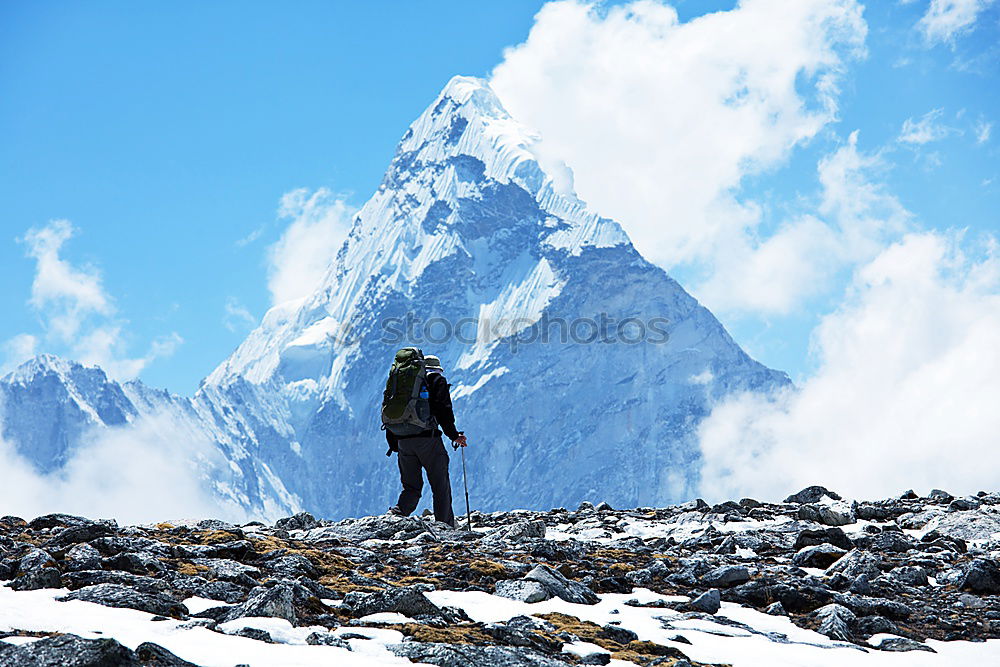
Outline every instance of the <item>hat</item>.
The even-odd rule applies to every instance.
[[[440,360],[437,356],[431,355],[426,355],[424,358],[426,367],[431,368],[443,369],[442,368]]]

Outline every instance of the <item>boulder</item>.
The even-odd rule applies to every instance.
[[[67,634],[41,638],[35,641],[17,645],[6,644],[0,648],[0,667],[142,667],[137,654],[114,639],[84,639],[75,635]]]
[[[924,568],[917,566],[899,566],[889,572],[889,577],[906,585],[911,586],[927,586],[929,582],[927,573]]]
[[[345,596],[344,603],[351,609],[355,616],[359,617],[377,613],[395,612],[411,618],[415,618],[425,616],[442,617],[442,610],[427,598],[423,591],[416,587],[407,587],[403,588],[393,588],[382,591],[369,593],[351,592]]]
[[[892,637],[883,639],[876,648],[883,651],[898,652],[921,651],[937,653],[932,647],[912,639],[901,637]]]
[[[793,548],[798,550],[808,546],[813,546],[826,543],[831,544],[846,551],[851,549],[855,546],[840,527],[829,527],[820,529],[803,529],[797,536]]]
[[[566,662],[548,656],[534,649],[523,647],[495,646],[479,646],[459,644],[407,642],[402,644],[388,645],[386,648],[397,656],[416,662],[434,665],[438,667],[566,667]]]
[[[135,653],[144,667],[199,667],[195,664],[180,658],[162,646],[149,642],[144,642],[136,648]]]
[[[118,571],[96,570],[82,570],[77,572],[68,572],[63,575],[63,583],[71,590],[79,589],[100,584],[114,584],[130,588],[142,593],[153,594],[162,592],[168,587],[166,582],[161,579]]]
[[[746,567],[738,565],[726,565],[711,570],[704,574],[700,578],[701,582],[708,586],[719,587],[728,587],[738,585],[746,582],[750,580],[750,573]]]
[[[559,652],[564,644],[561,640],[552,637],[556,631],[555,626],[542,619],[522,615],[511,618],[508,622],[491,623],[484,626],[483,631],[501,644],[505,645],[532,648],[549,653]]]
[[[99,569],[101,565],[101,554],[95,547],[87,543],[73,545],[65,554],[63,560],[64,569],[67,571],[73,571],[92,570]]]
[[[53,558],[47,551],[33,547],[23,556],[19,560],[15,569],[16,578],[6,585],[17,591],[36,590],[47,588],[58,588],[62,585],[60,573]]]
[[[592,605],[600,601],[598,596],[585,585],[568,579],[559,572],[545,565],[538,565],[525,575],[524,579],[538,582],[554,597],[558,597],[567,602]]]
[[[858,618],[850,609],[838,604],[828,604],[816,610],[813,614],[820,622],[817,632],[835,640],[844,641],[853,641],[853,636],[852,626]]]
[[[539,520],[533,521],[519,521],[510,525],[503,526],[493,529],[484,536],[483,541],[489,543],[510,543],[517,542],[529,539],[544,539],[546,534],[546,527],[544,522]]]
[[[977,558],[964,567],[958,585],[960,589],[979,594],[1000,594],[1000,568],[995,560],[984,558]]]
[[[550,599],[552,595],[547,588],[537,581],[521,579],[515,580],[502,580],[497,582],[495,586],[495,594],[499,596],[528,603],[533,603]]]
[[[826,574],[831,575],[839,572],[849,579],[853,579],[862,574],[868,575],[869,579],[873,579],[881,574],[882,559],[878,555],[859,549],[853,549],[827,568]]]
[[[841,496],[821,486],[814,485],[806,488],[785,498],[784,502],[789,503],[808,504],[817,503],[825,496],[835,500],[841,500]]]
[[[844,556],[847,552],[843,549],[828,543],[824,543],[818,545],[805,547],[798,551],[792,558],[792,563],[800,567],[805,567],[825,569]]]
[[[721,592],[717,589],[712,589],[701,594],[689,603],[689,607],[696,611],[712,614],[717,613],[721,607]]]
[[[856,515],[851,505],[845,502],[836,502],[828,504],[805,504],[799,507],[799,519],[814,521],[829,526],[843,526],[856,522]]]
[[[265,587],[257,587],[250,591],[248,598],[245,602],[237,606],[228,608],[223,618],[215,620],[227,621],[245,617],[265,617],[282,618],[294,625],[297,619],[294,603],[294,591],[289,585],[279,584],[269,588]]]
[[[309,530],[319,527],[320,523],[314,516],[307,512],[301,512],[293,516],[280,519],[275,522],[275,528],[286,530]]]
[[[188,610],[185,605],[162,593],[145,593],[123,586],[115,584],[98,584],[79,589],[59,598],[60,601],[68,601],[77,600],[95,603],[110,607],[135,609],[156,615],[178,618],[188,617]]]
[[[307,645],[326,646],[332,646],[348,650],[352,650],[348,642],[332,633],[326,632],[312,632],[306,639]]]

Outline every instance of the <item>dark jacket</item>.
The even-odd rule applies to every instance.
[[[429,437],[443,433],[448,436],[451,440],[455,440],[461,432],[456,430],[455,421],[449,389],[450,385],[442,373],[435,371],[429,371],[426,375],[426,382],[428,388],[430,411],[439,427],[410,437]],[[398,437],[386,430],[386,438],[390,451],[398,451]]]

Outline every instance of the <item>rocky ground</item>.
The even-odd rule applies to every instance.
[[[211,665],[428,664],[441,666],[598,664],[686,666],[708,664],[879,664],[877,656],[910,650],[913,664],[979,664],[998,664],[1000,626],[1000,493],[955,498],[941,491],[871,502],[845,500],[821,487],[811,487],[776,505],[747,499],[710,506],[700,500],[664,508],[615,509],[603,504],[539,512],[472,513],[473,531],[455,530],[426,518],[383,516],[328,522],[300,513],[269,526],[258,523],[236,526],[213,520],[126,527],[67,515],[49,515],[30,520],[0,517],[0,579],[7,582],[0,604],[0,667],[34,665]],[[764,662],[763,656],[813,656]]]

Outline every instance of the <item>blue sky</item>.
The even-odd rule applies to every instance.
[[[454,73],[487,76],[504,60],[504,48],[525,42],[543,3],[506,1],[489,3],[167,2],[5,3],[0,8],[0,190],[4,207],[0,231],[0,338],[8,364],[19,354],[11,342],[33,336],[35,350],[74,356],[72,345],[52,333],[65,313],[55,299],[29,301],[40,260],[28,231],[67,218],[75,233],[58,245],[59,260],[76,269],[68,278],[85,284],[99,276],[100,297],[93,296],[86,326],[114,333],[113,353],[122,358],[149,360],[132,366],[148,384],[186,394],[247,335],[249,319],[232,313],[243,310],[258,319],[270,304],[267,249],[281,237],[288,223],[275,215],[282,195],[297,188],[328,188],[358,207],[375,188],[402,133]],[[820,194],[816,165],[851,141],[868,165],[872,187],[904,209],[910,230],[964,230],[967,253],[983,253],[983,240],[1000,227],[1000,19],[998,3],[968,0],[979,8],[973,21],[953,30],[927,22],[928,1],[865,3],[863,53],[843,58],[838,68],[837,113],[762,168],[742,170],[732,197],[760,209],[755,238],[765,238],[790,218],[810,214]],[[816,369],[816,325],[849,298],[854,272],[874,255],[858,256],[835,266],[823,286],[786,307],[750,306],[721,297],[708,276],[716,264],[648,252],[696,293],[756,358],[801,380]],[[734,2],[675,2],[681,23],[736,7]],[[592,188],[579,194],[615,214],[614,198]],[[510,76],[499,91],[517,97]],[[529,102],[516,102],[535,121]]]

